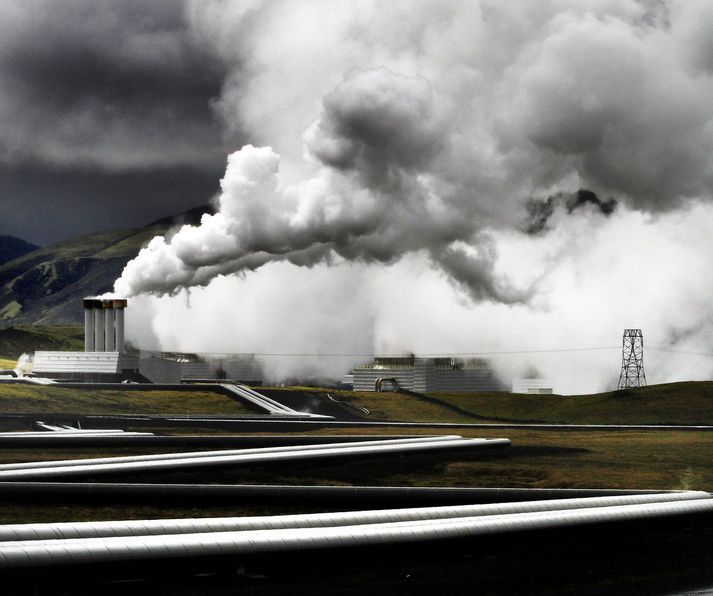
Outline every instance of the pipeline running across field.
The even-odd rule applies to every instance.
[[[709,493],[685,492],[655,495],[626,496],[611,498],[546,501],[484,506],[312,514],[219,520],[166,520],[135,522],[94,522],[70,524],[39,524],[0,526],[0,570],[23,568],[133,561],[295,552],[409,544],[577,527],[713,514],[713,500]]]
[[[102,458],[32,462],[0,465],[0,481],[13,480],[24,480],[121,473],[133,473],[250,465],[323,459],[340,459],[364,456],[368,457],[432,452],[477,450],[510,447],[509,439],[464,439],[456,435],[408,439],[365,441],[358,443],[339,443],[247,449]]]

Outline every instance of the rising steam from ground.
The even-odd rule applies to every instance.
[[[248,131],[253,143],[230,155],[215,214],[166,238],[155,238],[125,270],[114,290],[160,307],[153,329],[162,345],[175,348],[166,313],[196,322],[189,325],[193,350],[363,352],[394,349],[429,353],[618,343],[623,327],[643,327],[647,340],[703,348],[710,325],[709,309],[698,299],[711,249],[706,221],[713,184],[713,63],[710,58],[713,19],[708,2],[495,2],[481,1],[323,2],[311,0],[232,2],[202,0],[189,5],[187,16],[194,35],[230,71],[216,106],[228,130]],[[589,354],[590,385],[605,385],[619,357],[608,355],[606,375]],[[529,236],[525,204],[545,204],[555,196]],[[562,378],[587,376],[564,365],[538,367]],[[660,365],[652,375],[663,380],[688,370]],[[145,295],[178,295],[191,286],[191,319],[185,318],[186,299]],[[211,340],[199,347],[201,329]],[[581,201],[577,189],[592,189]]]

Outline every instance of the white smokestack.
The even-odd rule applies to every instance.
[[[83,300],[85,312],[85,351],[123,352],[125,347],[124,342],[124,311],[128,303],[125,299],[94,297],[88,297]]]
[[[124,336],[124,329],[125,325],[124,318],[124,307],[120,307],[115,310],[115,341],[116,339],[115,347],[116,351],[120,352],[124,352],[125,347]]]
[[[91,352],[95,351],[94,332],[94,309],[92,305],[92,301],[88,299],[83,300],[85,323],[84,329],[85,339],[85,352]]]
[[[112,304],[107,304],[106,301],[103,305],[104,313],[104,351],[109,352],[116,351],[115,346],[115,331],[114,327],[115,323],[115,312]]]
[[[104,311],[100,303],[94,310],[94,337],[95,351],[103,351],[104,347],[104,337],[105,333],[104,320]]]

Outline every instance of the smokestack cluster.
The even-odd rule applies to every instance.
[[[85,352],[123,352],[125,348],[124,337],[124,310],[127,305],[127,299],[110,299],[98,297],[88,297],[83,300],[85,319]]]

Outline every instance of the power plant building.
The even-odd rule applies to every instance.
[[[139,380],[139,356],[126,353],[124,342],[124,311],[128,302],[124,299],[107,299],[96,297],[90,297],[83,300],[85,316],[85,352],[61,351],[35,351],[33,363],[33,373],[40,376],[69,381],[96,382],[119,382],[125,380]]]
[[[523,394],[554,394],[554,388],[553,384],[550,380],[542,378],[519,378],[512,381],[512,393]]]
[[[501,391],[503,387],[491,368],[488,360],[480,358],[466,359],[448,357],[432,358],[421,358],[413,356],[405,357],[376,357],[372,363],[356,366],[353,370],[353,387],[355,391],[372,391],[404,389],[420,393],[440,392]]]
[[[172,383],[231,380],[250,385],[262,385],[264,374],[262,362],[250,355],[235,356],[231,355],[204,357],[195,354],[157,353],[153,354],[142,353],[140,361],[140,373],[153,383]]]
[[[84,352],[64,351],[35,351],[32,369],[34,375],[62,381],[89,382],[117,382],[128,381],[176,384],[187,381],[214,381],[228,379],[255,385],[262,384],[263,374],[262,363],[253,356],[231,356],[203,358],[194,354],[141,353],[127,351],[125,344],[125,319],[126,299],[93,297],[83,299],[84,313]]]

